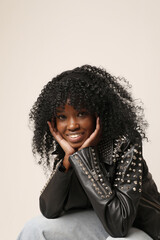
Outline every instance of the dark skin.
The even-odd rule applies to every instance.
[[[67,172],[70,167],[69,156],[83,148],[85,148],[91,146],[96,146],[99,142],[101,137],[101,133],[100,122],[99,117],[96,117],[96,115],[91,114],[85,109],[84,108],[78,111],[71,106],[71,105],[66,104],[64,108],[59,107],[57,110],[56,123],[56,128],[53,119],[51,122],[47,122],[51,133],[52,135],[60,145],[64,151],[65,153],[63,164],[65,167]]]

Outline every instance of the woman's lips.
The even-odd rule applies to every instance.
[[[68,141],[74,143],[81,142],[82,141],[84,136],[82,135],[85,133],[75,133],[73,134],[66,134]]]

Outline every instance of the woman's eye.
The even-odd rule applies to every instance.
[[[78,115],[80,117],[86,116],[88,113],[86,112],[79,112]]]
[[[57,115],[57,118],[61,120],[65,120],[66,118],[66,116],[64,115]]]

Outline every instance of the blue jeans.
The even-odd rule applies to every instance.
[[[100,221],[93,210],[82,210],[84,211],[69,213],[61,217],[54,219],[48,219],[42,216],[42,215],[34,218],[28,222],[26,224],[16,240],[83,240],[110,240],[114,239],[143,240],[152,240],[147,234],[140,230],[135,228],[131,228],[127,237],[123,238],[114,238],[110,237],[103,227]]]

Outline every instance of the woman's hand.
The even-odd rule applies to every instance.
[[[50,123],[49,120],[47,123],[49,127],[50,131],[52,135],[62,148],[66,155],[70,155],[74,153],[75,151],[75,149],[71,147],[67,141],[63,138],[62,137],[55,127],[54,128],[54,124],[53,119]]]
[[[100,121],[99,117],[97,117],[96,124],[96,128],[93,133],[92,133],[88,139],[86,139],[86,140],[83,144],[78,150],[83,149],[81,148],[85,148],[91,146],[96,146],[99,142],[101,138],[101,135],[102,131],[101,133]]]
[[[71,147],[67,141],[63,138],[62,137],[55,127],[54,128],[54,124],[53,119],[50,123],[49,120],[47,123],[49,127],[50,131],[52,135],[59,144],[65,153],[65,156],[63,162],[64,167],[65,165],[66,171],[68,170],[70,166],[69,157],[71,155],[75,152],[75,149]]]

